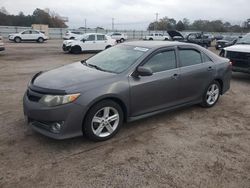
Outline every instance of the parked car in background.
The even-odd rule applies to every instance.
[[[198,33],[190,33],[188,34],[184,37],[180,32],[175,30],[170,30],[172,31],[167,31],[172,40],[177,41],[179,41],[189,43],[197,44],[203,47],[207,48],[211,46],[211,39],[204,35],[202,32]]]
[[[217,40],[221,40],[225,37],[224,36],[220,34],[216,34],[215,36],[214,34],[214,39]]]
[[[5,49],[3,39],[1,35],[0,37],[0,51],[4,51]]]
[[[164,35],[160,33],[152,33],[144,37],[144,40],[159,40],[157,41],[169,40],[170,38],[168,35]]]
[[[211,40],[211,42],[215,40],[215,38],[213,34],[206,33],[202,35],[205,35],[203,36]]]
[[[234,45],[237,41],[238,37],[232,36],[226,36],[221,40],[216,40],[216,43],[215,48],[218,50],[222,49],[222,48]]]
[[[236,72],[250,73],[250,33],[248,33],[237,41],[236,44],[222,49],[220,55],[227,58],[231,60],[232,64],[232,70]]]
[[[80,53],[84,51],[100,51],[108,48],[115,45],[116,44],[116,40],[106,35],[98,33],[88,33],[83,35],[79,38],[74,40],[67,40],[63,41],[63,51],[78,54],[76,53]]]
[[[23,98],[24,113],[29,123],[35,131],[50,137],[57,139],[62,139],[84,135],[95,141],[101,141],[106,140],[114,136],[119,130],[124,122],[136,120],[174,109],[190,105],[200,104],[204,107],[211,107],[216,104],[220,96],[230,88],[231,66],[228,59],[222,58],[211,52],[197,45],[177,42],[159,41],[145,42],[147,41],[138,41],[123,43],[99,53],[86,60],[68,65],[50,71],[37,73],[32,79]],[[90,34],[91,35],[98,36],[98,34]]]
[[[67,31],[63,37],[64,40],[69,40],[76,39],[82,36],[84,33],[77,31]]]
[[[106,34],[111,37],[113,39],[114,39],[118,42],[123,42],[128,39],[128,38],[127,34],[123,33],[115,32],[110,33]]]
[[[19,43],[23,41],[36,41],[41,43],[47,40],[48,38],[45,34],[40,31],[31,29],[27,30],[25,30],[21,32],[12,34],[9,34],[9,37],[8,37],[10,41],[15,41],[13,42]]]

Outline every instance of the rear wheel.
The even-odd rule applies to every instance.
[[[83,129],[84,134],[90,139],[94,141],[103,141],[108,139],[114,136],[118,131],[122,125],[123,123],[123,112],[121,108],[118,104],[111,100],[104,100],[94,105],[89,111],[84,122]]]
[[[153,40],[153,38],[149,38],[149,40]]]
[[[109,45],[104,48],[107,49],[111,47],[110,45]]]
[[[79,46],[73,46],[70,51],[70,52],[74,54],[78,54],[81,53],[81,47]]]
[[[122,37],[120,40],[121,44],[122,43],[125,41]]]
[[[20,43],[21,42],[21,38],[19,37],[15,37],[14,40],[16,43]]]
[[[207,87],[207,88],[203,96],[203,100],[201,104],[204,107],[208,107],[206,108],[214,106],[217,102],[220,96],[221,91],[221,87],[219,83],[220,82],[214,81]]]
[[[44,42],[44,40],[41,36],[40,38],[38,38],[37,42],[42,43]]]

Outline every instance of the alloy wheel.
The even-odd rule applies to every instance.
[[[219,86],[216,84],[211,84],[207,91],[206,96],[206,100],[207,104],[212,105],[216,102],[219,96]]]
[[[93,133],[98,137],[107,137],[111,135],[117,128],[119,124],[120,119],[118,111],[115,108],[111,107],[104,107],[97,111],[97,112],[92,119],[91,126]]]

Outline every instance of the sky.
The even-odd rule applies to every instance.
[[[159,19],[165,16],[179,20],[186,18],[190,19],[191,21],[199,19],[206,19],[210,20],[221,19],[224,21],[228,21],[234,24],[240,24],[248,18],[250,18],[250,11],[249,0],[129,0],[53,0],[0,0],[0,6],[4,6],[10,14],[17,14],[21,11],[23,11],[25,15],[32,14],[36,7],[42,9],[48,8],[62,16],[65,16],[69,18],[69,22],[66,24],[71,28],[77,28],[84,25],[84,21],[86,18],[87,27],[95,27],[99,26],[108,29],[112,28],[112,18],[114,18],[114,25],[115,29],[136,29],[138,30],[147,28],[148,24],[156,19],[156,13],[159,13]]]

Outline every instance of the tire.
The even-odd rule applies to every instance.
[[[120,43],[123,43],[125,41],[122,37],[120,40]]]
[[[213,82],[209,84],[209,85],[206,89],[203,95],[201,106],[207,108],[209,108],[215,105],[219,99],[221,92],[221,87],[219,82],[215,81],[213,81]]]
[[[44,40],[41,36],[40,38],[38,38],[37,42],[42,43],[44,42]]]
[[[70,51],[70,52],[74,54],[78,54],[82,52],[80,51],[82,51],[80,46],[73,46]]]
[[[166,41],[170,39],[166,38],[164,40]]]
[[[15,37],[14,40],[16,43],[21,43],[21,38],[19,37]]]
[[[111,47],[110,45],[109,45],[104,48],[107,49]]]
[[[87,137],[88,138],[93,141],[103,141],[109,139],[115,135],[119,130],[123,123],[123,116],[124,118],[123,112],[120,106],[115,102],[111,100],[104,100],[100,102],[91,107],[86,116],[83,127],[83,132]]]
[[[153,40],[153,38],[149,38],[149,40]]]

